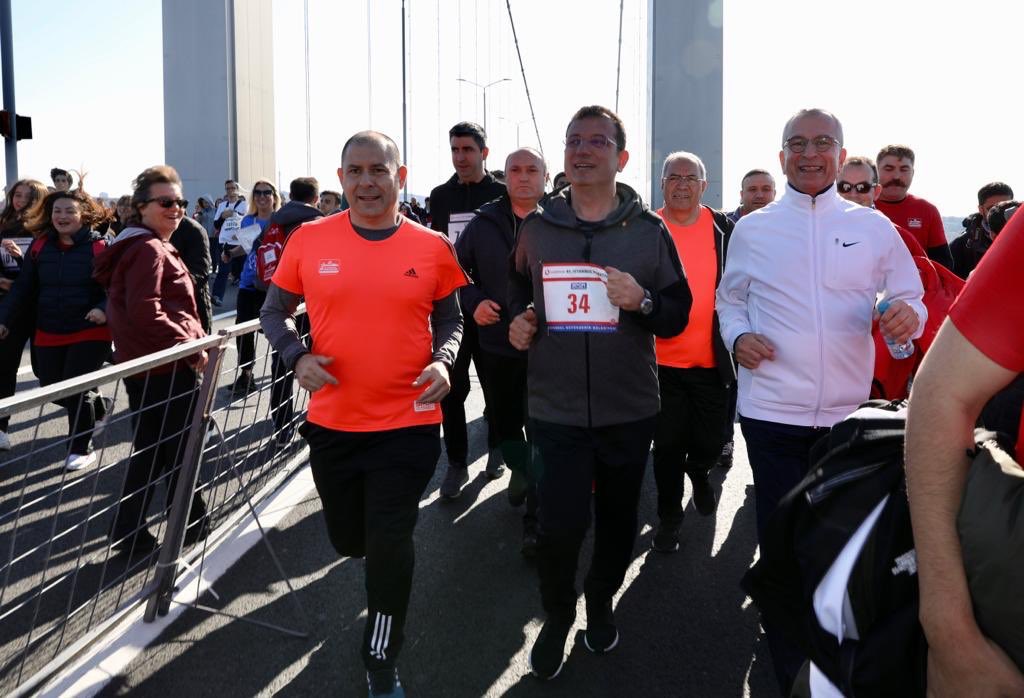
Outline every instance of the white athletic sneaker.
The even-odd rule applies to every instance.
[[[68,471],[75,471],[83,469],[93,464],[96,460],[96,456],[94,452],[87,454],[71,454],[66,458],[65,465],[65,469]]]
[[[0,450],[9,450],[12,448],[9,436],[5,431],[0,431]]]

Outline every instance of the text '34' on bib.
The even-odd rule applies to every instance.
[[[619,308],[610,303],[607,292],[607,274],[601,266],[583,263],[564,264],[542,264],[542,274],[546,323],[549,332],[581,332],[612,333],[617,330],[619,319]]]

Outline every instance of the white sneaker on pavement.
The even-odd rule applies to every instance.
[[[96,456],[94,452],[87,454],[71,454],[66,458],[65,465],[65,469],[68,471],[77,471],[90,466],[96,461]]]

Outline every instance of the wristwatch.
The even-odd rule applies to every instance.
[[[654,303],[650,292],[646,289],[644,289],[644,297],[639,306],[639,311],[641,315],[648,316],[654,311]]]

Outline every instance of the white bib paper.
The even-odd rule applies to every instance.
[[[449,215],[448,231],[448,235],[451,242],[454,245],[468,224],[476,215],[472,212],[467,212],[463,213],[453,213]]]
[[[584,263],[566,264],[542,264],[542,276],[546,324],[549,332],[580,332],[611,333],[616,331],[619,320],[619,308],[610,303],[607,292],[607,274],[601,266]]]
[[[258,222],[242,228],[238,229],[235,235],[237,242],[247,254],[251,251],[255,239],[262,233],[262,229]]]
[[[19,259],[10,254],[5,247],[0,246],[0,267],[14,273],[20,268],[19,263]],[[29,248],[34,239],[30,237],[22,238],[10,238],[20,249],[22,253],[21,258],[22,261],[28,253]]]
[[[241,227],[242,217],[236,213],[224,220],[219,236],[219,239],[222,245],[229,246],[238,245],[238,233]]]

